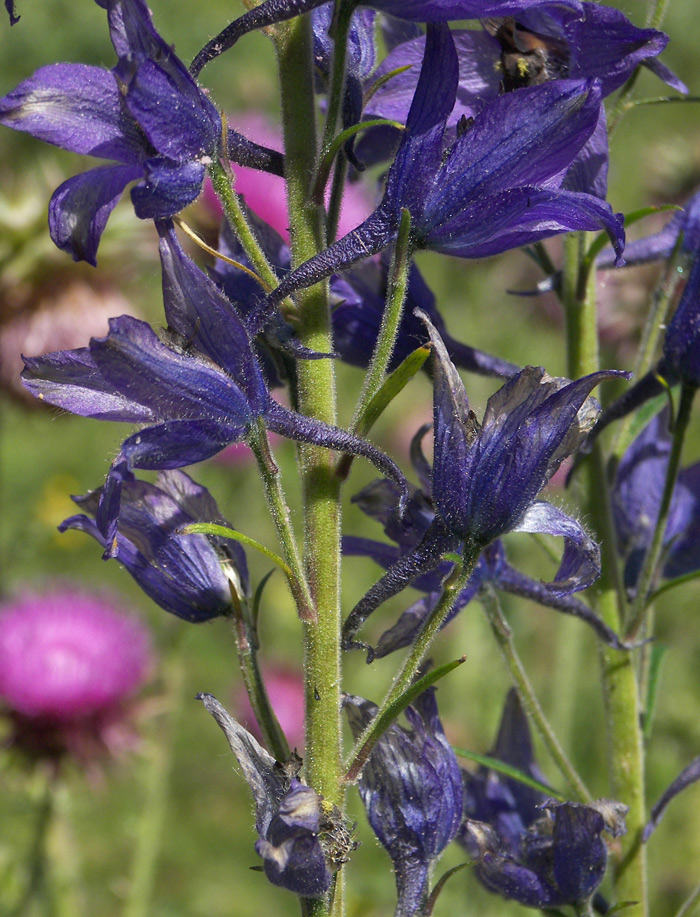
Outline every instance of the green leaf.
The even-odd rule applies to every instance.
[[[566,796],[544,783],[533,778],[524,772],[504,762],[499,759],[454,747],[455,754],[482,765],[498,772],[560,801],[566,801]]]
[[[280,556],[271,551],[259,542],[237,531],[222,525],[210,523],[192,523],[179,530],[179,534],[200,534],[217,536],[237,541],[261,553],[284,571],[289,580],[293,580],[293,575],[291,569]]]
[[[654,644],[651,648],[649,667],[647,691],[644,719],[644,727],[643,732],[645,741],[649,742],[653,726],[653,720],[658,693],[661,669],[663,661],[668,651],[668,646],[661,644]]]
[[[615,453],[622,456],[637,437],[653,418],[663,410],[670,403],[672,407],[675,399],[677,400],[678,387],[669,387],[663,392],[648,401],[637,410],[627,426],[621,434],[619,440],[616,444]]]
[[[625,902],[620,902],[612,906],[607,912],[608,915],[619,912],[620,911],[625,910],[638,904],[638,901],[623,901]]]
[[[398,367],[386,378],[365,409],[358,421],[356,431],[358,435],[365,436],[386,408],[423,366],[431,351],[430,346],[421,346],[406,357]]]
[[[369,733],[358,751],[349,767],[345,777],[346,783],[354,783],[358,777],[372,750],[385,731],[404,710],[421,694],[427,689],[466,661],[466,656],[439,666],[432,670],[413,684],[371,722]]]
[[[694,580],[700,578],[700,571],[693,571],[693,572],[671,579],[650,595],[647,604],[651,605],[662,595],[669,591]]]

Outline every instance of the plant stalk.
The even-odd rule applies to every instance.
[[[304,508],[304,558],[308,580],[318,617],[316,621],[304,623],[306,727],[306,781],[330,803],[344,809],[344,789],[341,784],[340,541],[340,480],[334,475],[330,452],[319,447],[302,445],[299,449]],[[306,14],[279,25],[274,35],[279,67],[285,149],[285,162],[293,267],[300,265],[323,248],[325,231],[323,207],[312,200],[312,187],[318,161],[315,102],[313,88],[313,49],[310,17]],[[297,396],[300,413],[335,425],[337,420],[334,360],[298,360]],[[327,282],[297,292],[298,336],[303,345],[318,352],[332,352],[330,312]],[[322,899],[305,900],[304,906],[312,917],[339,917],[344,913],[343,881],[340,875],[333,887],[335,892]]]
[[[492,588],[484,587],[479,594],[479,598],[510,674],[523,708],[538,732],[560,772],[577,799],[589,804],[593,802],[593,797],[563,750],[538,701],[523,665],[515,648],[511,629],[503,615],[498,596]]]

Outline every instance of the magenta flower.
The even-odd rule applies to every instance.
[[[28,593],[2,607],[0,614],[0,699],[15,727],[13,743],[41,757],[58,757],[68,751],[79,757],[91,757],[93,750],[111,747],[111,738],[120,731],[114,728],[124,717],[124,703],[142,684],[147,674],[151,657],[149,635],[142,624],[117,609],[111,600],[63,586],[43,594]]]

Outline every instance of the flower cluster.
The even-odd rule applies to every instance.
[[[699,570],[700,465],[680,469],[681,448],[700,374],[700,265],[697,192],[662,231],[629,246],[629,263],[675,257],[688,282],[652,353],[661,313],[649,319],[639,381],[602,412],[592,393],[606,382],[621,388],[631,375],[599,360],[592,272],[625,264],[625,218],[607,202],[609,151],[606,100],[618,120],[627,111],[640,66],[680,94],[688,89],[659,59],[669,40],[657,27],[638,27],[617,9],[577,0],[264,0],[227,25],[186,64],[157,31],[144,0],[99,0],[117,60],[111,68],[65,62],[42,67],[0,99],[0,124],[102,163],[61,183],[49,202],[49,233],[57,248],[94,267],[109,217],[128,186],[136,217],[153,224],[162,275],[163,328],[131,313],[118,315],[80,346],[24,355],[23,386],[37,401],[85,418],[128,424],[101,487],[73,499],[80,509],[59,527],[88,533],[157,606],[184,622],[230,625],[246,701],[260,730],[260,742],[208,692],[197,696],[222,729],[252,794],[259,870],[273,884],[299,897],[303,914],[343,917],[341,871],[358,845],[344,811],[347,788],[356,784],[372,831],[392,859],[397,891],[396,917],[431,914],[446,879],[432,880],[445,847],[457,839],[485,888],[528,907],[608,912],[600,892],[610,856],[603,833],[615,837],[623,864],[612,876],[616,909],[641,898],[635,917],[646,917],[643,848],[672,797],[699,778],[698,757],[675,780],[646,819],[642,753],[655,701],[656,671],[645,604],[659,579],[679,580]],[[149,643],[140,625],[85,595],[61,593],[21,601],[0,614],[0,697],[14,744],[54,760],[107,745],[150,665]],[[497,602],[501,593],[579,618],[600,643],[613,781],[626,798],[595,801],[546,722]],[[472,303],[463,334],[415,262],[420,251],[475,261],[524,248],[547,276],[539,286],[559,294],[567,327],[567,376],[544,356],[489,353]],[[492,755],[474,773],[461,769],[438,713],[434,683],[458,664],[433,667],[426,654],[439,631],[473,600],[483,604],[513,681]],[[235,131],[198,77],[253,29],[266,31],[279,60],[283,136],[270,149]],[[185,471],[239,443],[253,451],[278,544],[267,545],[247,492],[231,511]],[[433,419],[414,434],[409,453],[418,484],[409,485],[399,463],[367,439],[373,425],[420,371],[431,387]],[[585,510],[550,502],[546,489],[565,461],[588,448],[605,428],[663,391],[670,393],[668,409],[654,402],[589,476]],[[284,572],[299,616],[305,683],[263,658],[276,623],[252,551]],[[386,667],[407,647],[381,705],[350,692],[342,680],[342,652],[357,647]],[[388,542],[342,532],[341,498],[353,456],[368,459],[383,475],[353,496],[354,505],[382,526]],[[340,600],[342,555],[370,558],[383,573],[345,615]],[[376,609],[409,587],[420,593],[372,645],[356,636]],[[551,792],[535,760],[527,711],[576,798]],[[350,423],[336,403],[339,360],[367,372]],[[548,575],[509,539],[519,533],[564,539],[560,550],[541,539],[554,562]],[[270,435],[295,441],[300,498],[290,499],[288,467],[269,450]],[[345,225],[340,212],[363,179],[364,216]],[[204,241],[187,222],[202,191],[210,214]],[[459,370],[486,377],[483,413]],[[279,692],[292,702],[288,736],[276,716]],[[341,724],[344,710],[355,744],[345,760]],[[259,201],[282,190],[287,204],[265,211]],[[369,165],[383,169],[377,189],[366,185]],[[607,563],[601,596],[589,591]],[[316,114],[327,122],[320,143],[315,136]],[[422,451],[432,429],[432,458]]]

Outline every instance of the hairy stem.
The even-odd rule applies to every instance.
[[[341,784],[340,541],[340,482],[334,474],[329,451],[305,444],[299,448],[304,505],[304,557],[308,579],[317,612],[317,620],[304,624],[306,725],[306,780],[329,803],[344,808],[344,789]],[[323,208],[312,200],[312,188],[318,160],[315,125],[316,117],[313,88],[313,52],[310,16],[304,15],[279,25],[275,33],[281,89],[287,187],[293,267],[298,266],[322,249],[325,233]],[[308,416],[333,424],[337,421],[335,374],[333,360],[299,360],[297,392],[299,410]],[[327,282],[297,293],[298,335],[302,344],[318,352],[332,352],[330,313]],[[305,901],[305,906],[313,917],[343,914],[343,881],[340,875],[328,898]]]
[[[304,571],[295,536],[292,529],[290,512],[281,483],[279,471],[270,452],[267,432],[261,424],[252,434],[249,439],[249,444],[256,458],[263,483],[266,498],[270,511],[287,564],[292,574],[288,579],[300,618],[304,620],[312,620],[316,615],[313,598]]]

